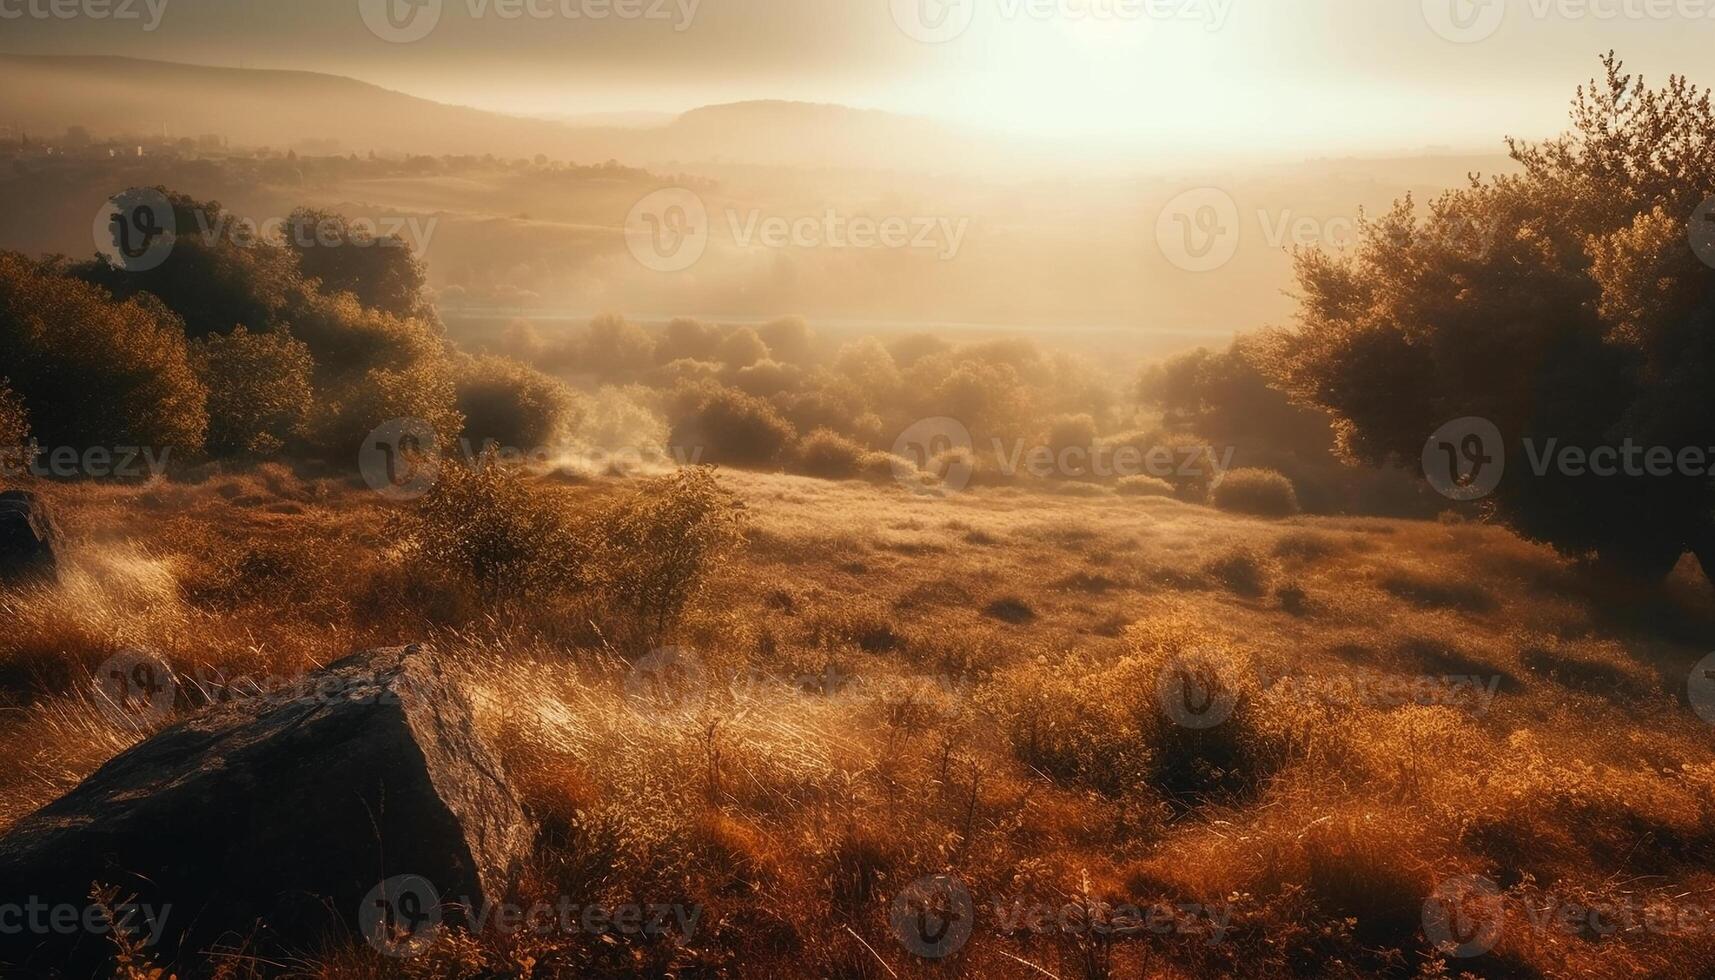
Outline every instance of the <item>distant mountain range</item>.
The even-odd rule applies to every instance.
[[[1002,139],[928,120],[843,106],[771,101],[708,106],[673,117],[574,116],[561,120],[522,117],[429,101],[342,76],[300,71],[206,67],[119,57],[0,55],[0,124],[55,135],[76,124],[100,138],[123,135],[190,137],[218,133],[237,145],[311,149],[315,152],[491,153],[505,157],[542,155],[588,163],[611,159],[644,166],[710,162],[879,168],[939,171],[1017,155],[1018,147]]]

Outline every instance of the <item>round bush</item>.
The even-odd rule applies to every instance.
[[[767,401],[737,390],[714,384],[704,383],[680,387],[671,400],[669,415],[671,420],[670,447],[686,460],[755,468],[773,468],[795,440],[796,432]]]
[[[827,479],[850,479],[860,474],[866,450],[861,445],[825,428],[816,430],[802,440],[797,449],[797,470],[806,475]]]
[[[559,443],[579,424],[581,413],[578,396],[564,383],[518,361],[498,356],[483,356],[460,359],[455,380],[457,407],[465,419],[465,433],[474,447],[491,439],[506,448],[533,451]]]
[[[1283,517],[1295,515],[1301,511],[1292,482],[1276,471],[1264,469],[1236,469],[1225,474],[1214,488],[1213,503],[1220,510],[1266,517]]]

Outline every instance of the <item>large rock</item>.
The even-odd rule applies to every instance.
[[[384,879],[414,874],[430,881],[448,908],[500,899],[532,836],[497,762],[475,732],[471,709],[434,653],[411,647],[357,654],[307,678],[289,694],[219,706],[159,733],[115,758],[64,797],[21,821],[0,840],[0,909],[12,902],[85,909],[93,881],[115,886],[140,909],[164,914],[156,962],[183,978],[203,975],[201,953],[216,946],[271,956],[311,953],[328,942],[349,942],[362,934],[360,907]],[[86,929],[9,931],[0,925],[0,976],[104,976],[110,967],[111,938]]]
[[[33,491],[14,490],[0,493],[0,583],[36,578],[53,578],[57,573],[57,553],[61,544],[61,534],[45,501]]]

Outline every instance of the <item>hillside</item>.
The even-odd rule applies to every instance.
[[[574,608],[500,609],[474,620],[388,546],[391,507],[340,479],[269,468],[199,471],[147,487],[48,487],[79,541],[58,591],[0,593],[11,627],[0,641],[0,675],[15,706],[0,719],[11,756],[0,827],[48,799],[137,737],[100,709],[88,673],[122,647],[149,650],[205,689],[232,695],[368,645],[426,639],[464,661],[487,727],[543,829],[540,863],[524,886],[582,899],[688,903],[700,913],[691,935],[659,941],[570,937],[542,946],[446,941],[412,966],[447,976],[527,976],[518,959],[574,950],[578,962],[644,970],[909,977],[938,975],[899,935],[896,898],[924,875],[952,875],[973,899],[974,931],[947,960],[978,976],[1442,976],[1426,900],[1486,880],[1497,889],[1487,947],[1447,965],[1489,976],[1691,976],[1712,950],[1707,929],[1644,927],[1646,909],[1688,916],[1715,885],[1715,751],[1681,694],[1715,627],[1715,611],[1689,574],[1633,619],[1586,592],[1561,560],[1494,527],[1339,518],[1260,522],[1160,498],[1076,498],[1008,489],[923,497],[893,486],[726,472],[750,516],[749,542],[690,612],[678,644],[701,678],[664,704],[647,699]],[[1164,713],[1187,675],[1231,713],[1213,728],[1180,727]],[[582,511],[616,498],[626,485],[555,478],[542,486]],[[1127,935],[1090,931],[1082,915],[1132,906],[1166,916]],[[313,976],[370,977],[374,957],[362,946],[325,959]]]
[[[638,165],[699,161],[777,165],[850,166],[937,170],[999,150],[999,141],[888,113],[803,103],[756,102],[704,107],[649,125],[606,125],[525,118],[430,101],[346,77],[312,72],[210,67],[116,57],[0,55],[0,121],[41,135],[81,124],[99,137],[133,134],[180,137],[217,134],[243,146],[334,146],[339,153],[492,154],[503,157],[548,157],[593,162],[614,159]]]

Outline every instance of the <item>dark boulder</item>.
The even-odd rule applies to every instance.
[[[34,579],[52,579],[57,575],[58,559],[62,536],[47,504],[39,495],[31,491],[13,490],[0,493],[0,583]]]
[[[304,679],[289,692],[218,706],[174,725],[116,757],[64,797],[21,821],[0,840],[0,902],[88,909],[92,881],[114,886],[132,900],[134,931],[159,930],[154,962],[183,978],[205,975],[205,952],[217,948],[273,957],[307,954],[363,936],[360,909],[382,881],[402,875],[423,876],[448,909],[499,900],[532,838],[527,822],[496,761],[476,733],[470,705],[434,653],[414,647],[356,654]],[[20,932],[0,929],[0,976],[105,976],[111,968],[112,937],[84,928],[26,928]]]

